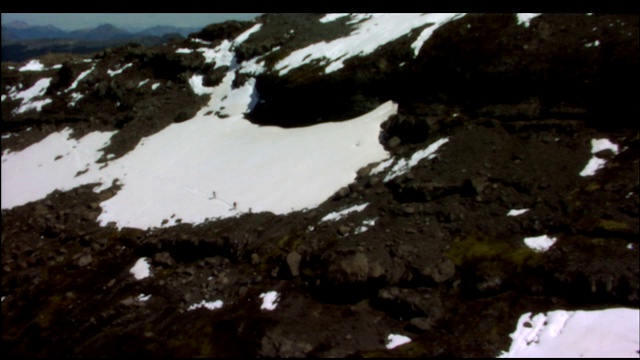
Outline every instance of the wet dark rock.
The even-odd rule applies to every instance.
[[[302,256],[298,253],[294,251],[294,252],[289,253],[286,258],[286,261],[290,271],[291,275],[295,277],[299,275],[300,261],[301,263]]]
[[[417,317],[427,317],[431,323],[442,317],[444,310],[439,295],[438,291],[423,288],[413,289],[403,289],[394,287],[379,289],[376,304],[392,316],[402,319],[409,319]]]
[[[437,283],[441,283],[450,279],[454,276],[455,272],[455,265],[450,259],[446,258],[445,257],[428,265],[420,269],[420,273],[427,279],[431,279]]]
[[[338,228],[337,233],[342,236],[344,236],[348,235],[351,230],[351,227],[344,225],[340,225]]]
[[[91,263],[93,259],[90,253],[82,256],[78,259],[77,264],[80,267],[84,267]]]
[[[176,261],[173,258],[169,252],[162,252],[154,255],[153,258],[154,262],[158,264],[159,265],[169,266],[170,267],[176,265]]]

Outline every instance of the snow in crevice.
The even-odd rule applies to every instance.
[[[86,77],[95,69],[96,65],[94,64],[91,68],[81,73],[71,85],[64,91],[67,92],[68,92],[76,88],[80,81]]]
[[[133,63],[130,63],[123,66],[116,70],[107,70],[108,75],[111,77],[120,74],[125,70],[130,67],[133,66]]]
[[[349,214],[353,212],[359,212],[365,209],[369,204],[370,203],[363,203],[365,204],[355,205],[347,208],[340,211],[334,212],[332,212],[328,214],[321,219],[319,223],[325,222],[328,221],[336,221],[345,217]]]
[[[607,161],[594,155],[600,151],[607,150],[611,150],[614,154],[618,154],[619,150],[618,145],[613,143],[609,140],[605,138],[602,139],[592,139],[591,142],[592,147],[591,152],[593,155],[584,169],[580,172],[580,176],[584,177],[589,176],[595,175],[596,171],[604,167]]]

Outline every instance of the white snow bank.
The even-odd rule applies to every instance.
[[[19,68],[19,71],[23,72],[28,71],[42,71],[47,69],[44,66],[39,60],[35,59],[33,60],[32,60],[28,63],[23,66],[24,67]]]
[[[88,183],[102,183],[94,191],[106,190],[117,179],[123,187],[116,195],[100,204],[102,212],[98,219],[103,226],[113,220],[119,228],[127,226],[144,229],[161,226],[163,219],[169,219],[173,214],[183,222],[196,224],[209,219],[231,217],[243,212],[270,212],[282,214],[317,206],[341,188],[355,180],[357,170],[368,164],[386,159],[389,155],[378,141],[381,123],[397,112],[397,104],[388,102],[369,113],[347,121],[321,124],[301,128],[285,129],[273,126],[257,126],[241,117],[256,101],[254,79],[248,80],[242,88],[230,89],[235,74],[231,71],[217,88],[203,88],[203,92],[211,96],[209,103],[191,120],[174,124],[147,138],[143,138],[135,149],[100,169],[95,162],[115,132],[94,132],[78,140],[69,140],[70,130],[52,134],[43,140],[19,152],[6,152],[2,156],[2,208],[6,209],[41,199],[54,190],[66,191]],[[224,119],[214,115],[216,111],[230,115]],[[213,191],[218,195],[212,200]],[[56,155],[64,155],[55,161]]]
[[[363,203],[365,204],[357,205],[353,206],[337,212],[332,212],[323,217],[320,221],[320,223],[328,221],[335,221],[345,217],[346,216],[350,213],[354,212],[358,211],[357,212],[361,211],[368,206],[369,203]]]
[[[143,257],[138,259],[134,266],[130,269],[130,273],[133,274],[136,279],[139,280],[143,279],[150,276],[150,266],[148,262],[146,257]]]
[[[119,227],[127,226],[143,228],[160,225],[161,221],[174,214],[185,223],[199,223],[208,218],[221,218],[233,216],[241,212],[261,212],[268,211],[279,214],[316,207],[339,189],[353,181],[359,168],[389,156],[377,140],[381,123],[396,111],[396,105],[389,102],[370,113],[350,121],[320,124],[310,127],[290,129],[252,124],[237,115],[222,119],[206,113],[222,102],[212,100],[194,119],[169,126],[162,131],[142,141],[135,150],[116,160],[103,170],[105,177],[102,184],[111,184],[109,179],[120,178],[125,185],[115,196],[101,203],[103,212],[98,218],[102,225],[114,220]],[[224,100],[240,108],[235,98],[231,96]],[[211,200],[214,190],[218,196]],[[244,101],[250,101],[246,92]]]
[[[338,70],[343,67],[343,62],[351,57],[368,55],[373,52],[380,46],[404,36],[413,30],[428,24],[433,24],[423,31],[416,42],[411,45],[417,55],[422,45],[437,28],[451,20],[461,17],[464,14],[410,14],[388,13],[386,14],[353,14],[351,18],[362,20],[354,26],[355,30],[347,36],[327,42],[316,43],[295,51],[274,65],[274,69],[282,76],[297,67],[317,61],[326,66],[325,73],[329,73]]]
[[[617,308],[596,311],[571,311],[557,310],[538,314],[531,318],[531,313],[525,313],[519,318],[515,332],[510,335],[512,342],[509,351],[502,353],[499,357],[529,358],[588,357],[598,358],[619,357],[638,358],[638,351],[640,347],[639,333],[640,313],[639,309]]]
[[[81,185],[102,181],[95,162],[103,155],[100,149],[109,143],[109,139],[116,132],[95,132],[88,134],[79,140],[70,139],[71,130],[67,128],[60,132],[52,133],[38,143],[34,144],[19,152],[7,152],[2,154],[1,175],[1,199],[2,209],[7,209],[41,199],[55,190],[67,191]],[[88,170],[88,172],[76,177],[77,172]],[[57,155],[64,156],[55,161]]]
[[[36,97],[44,95],[51,82],[52,78],[44,78],[39,80],[33,85],[30,88],[17,93],[13,92],[9,94],[10,98],[14,100],[17,99],[21,99],[23,104],[27,103]]]
[[[280,296],[279,292],[273,291],[268,291],[270,292],[260,294],[260,296],[259,297],[263,299],[263,302],[261,306],[261,309],[270,311],[274,310],[277,306]]]
[[[530,248],[538,252],[544,252],[548,250],[557,240],[557,238],[551,238],[546,235],[542,235],[537,237],[529,237],[524,239],[525,244]]]

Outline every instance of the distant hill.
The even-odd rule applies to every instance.
[[[68,33],[52,25],[40,26],[33,26],[21,21],[15,21],[6,25],[2,25],[2,40],[3,42],[10,40],[16,41],[20,40],[37,39],[43,39],[64,38]]]
[[[130,38],[137,36],[127,31],[116,27],[110,24],[102,24],[95,28],[82,29],[69,32],[68,36],[72,39],[95,41],[113,40],[117,39]]]
[[[94,28],[81,29],[72,31],[65,31],[56,27],[51,25],[41,26],[34,26],[22,21],[12,21],[14,22],[2,25],[2,41],[4,46],[8,42],[29,40],[48,39],[67,39],[91,41],[99,41],[125,39],[132,39],[144,36],[163,36],[169,34],[179,34],[185,38],[191,33],[201,30],[200,27],[155,26],[138,31],[128,31],[117,27],[111,24],[102,24]]]
[[[14,21],[2,26],[2,61],[13,61],[18,62],[49,53],[87,54],[103,50],[109,47],[118,46],[130,42],[145,45],[158,45],[177,38],[185,38],[191,33],[202,30],[196,27],[184,28],[169,26],[156,26],[137,31],[128,31],[117,27],[111,24],[102,24],[94,28],[81,29],[68,32],[51,25],[43,26],[34,26],[22,21]]]

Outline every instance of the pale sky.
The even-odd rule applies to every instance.
[[[179,27],[203,27],[209,24],[223,22],[227,20],[251,20],[262,14],[256,13],[141,13],[1,13],[1,19],[3,24],[18,20],[23,21],[31,25],[53,25],[67,31],[88,28],[92,28],[101,24],[109,23],[115,26],[128,30],[138,30],[159,25],[169,25]]]

